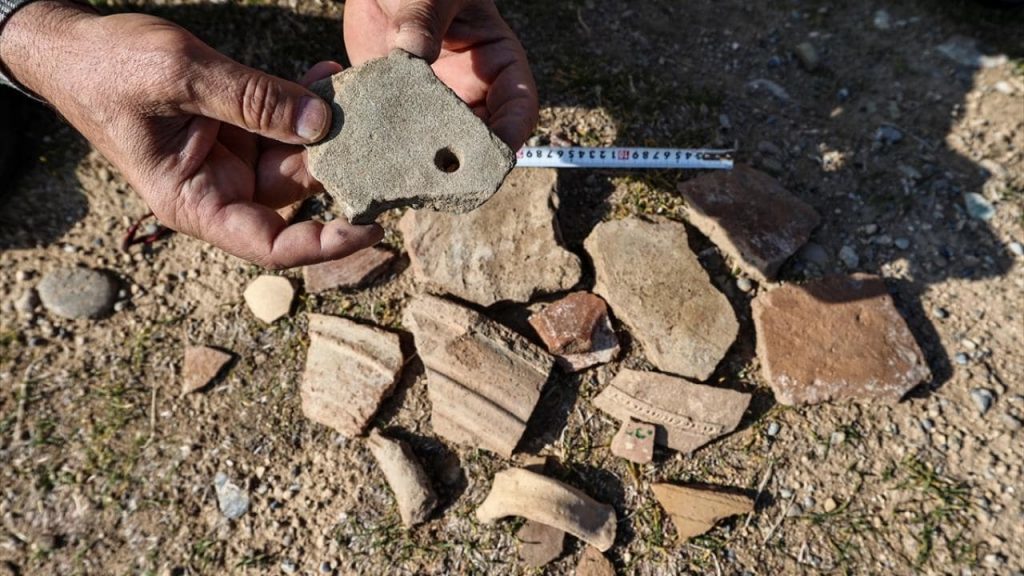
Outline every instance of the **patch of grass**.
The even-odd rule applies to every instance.
[[[903,460],[900,465],[897,488],[913,492],[917,497],[898,512],[909,513],[909,521],[919,546],[916,555],[911,561],[915,568],[921,568],[929,563],[938,545],[944,545],[956,561],[974,562],[972,551],[977,547],[973,543],[965,542],[963,536],[968,532],[971,504],[969,499],[971,490],[967,484],[944,475],[934,466],[915,456]],[[950,529],[956,530],[953,534],[948,533]]]

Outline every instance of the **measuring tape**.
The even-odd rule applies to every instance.
[[[577,168],[648,169],[733,169],[733,151],[725,150],[629,147],[528,147],[521,148],[517,154],[517,167]]]

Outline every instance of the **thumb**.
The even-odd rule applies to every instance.
[[[462,4],[462,0],[403,0],[392,21],[390,48],[400,48],[432,64],[440,54],[443,38]]]
[[[184,112],[210,117],[271,139],[292,144],[305,144],[318,141],[327,134],[331,121],[331,109],[324,100],[297,83],[287,81],[238,63],[218,53],[206,59],[197,61],[191,76],[190,101],[182,104]]]

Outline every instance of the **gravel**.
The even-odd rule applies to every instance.
[[[860,263],[859,257],[855,249],[852,246],[846,245],[839,250],[839,258],[847,269],[856,269]]]
[[[995,400],[994,395],[990,390],[982,388],[976,388],[971,390],[970,395],[976,406],[978,408],[979,414],[983,415],[988,412]]]
[[[993,205],[983,196],[977,193],[972,192],[964,194],[964,202],[967,213],[970,217],[978,220],[987,221],[991,220],[995,215],[996,211]]]
[[[248,493],[236,484],[230,481],[224,473],[218,472],[214,479],[214,485],[219,509],[224,516],[231,520],[236,520],[248,512],[250,505],[250,499]]]

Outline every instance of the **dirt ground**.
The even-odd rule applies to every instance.
[[[689,456],[659,451],[652,465],[633,466],[608,454],[616,423],[589,403],[620,367],[651,368],[629,339],[621,362],[549,382],[519,451],[556,455],[561,479],[616,507],[620,533],[609,556],[623,574],[1021,574],[1024,569],[1024,259],[1010,248],[1024,233],[1024,18],[953,0],[834,2],[801,0],[575,1],[501,0],[500,7],[527,47],[539,85],[543,114],[534,139],[585,145],[736,146],[738,158],[770,172],[823,216],[813,239],[827,257],[793,259],[782,276],[790,282],[848,269],[851,249],[858,261],[851,268],[885,276],[936,377],[898,405],[852,404],[791,409],[775,404],[755,359],[749,301],[719,252],[691,228],[692,244],[741,319],[741,335],[711,382],[755,394],[739,430]],[[276,574],[294,566],[303,574],[530,574],[516,558],[515,522],[480,526],[472,514],[506,460],[488,453],[443,443],[432,435],[422,366],[413,362],[374,423],[409,440],[439,487],[444,505],[432,521],[410,532],[402,528],[390,493],[364,445],[303,419],[297,391],[306,349],[306,311],[345,315],[399,329],[402,304],[416,290],[405,262],[367,290],[299,296],[294,315],[267,328],[240,303],[240,293],[259,270],[181,235],[122,254],[119,239],[147,209],[113,168],[60,120],[41,110],[33,113],[23,176],[3,185],[0,235],[0,574]],[[342,4],[312,0],[205,4],[162,1],[138,7],[180,22],[223,51],[245,62],[294,78],[318,59],[344,59],[340,30]],[[583,256],[582,241],[597,222],[636,213],[683,220],[676,184],[695,174],[582,171],[561,173],[559,220],[568,247]],[[50,269],[77,263],[112,270],[123,281],[123,309],[103,321],[64,321],[40,311],[26,318],[12,304]],[[727,521],[705,536],[681,544],[649,489],[655,481],[695,481],[734,485],[758,495],[756,514]],[[231,350],[239,356],[228,374],[203,393],[179,398],[179,373],[185,344],[208,344]],[[219,470],[251,492],[252,510],[233,523],[218,513],[212,481]],[[956,63],[937,48],[957,37],[974,38],[994,66],[977,70]],[[968,218],[961,195],[979,191],[997,208],[991,222]],[[583,548],[570,537],[564,556],[542,572],[569,575]],[[814,46],[821,63],[809,72],[794,53],[804,41]],[[389,245],[401,247],[396,213],[385,216]],[[983,414],[971,391],[990,391],[995,401]],[[306,217],[324,217],[325,200],[313,200],[304,209]]]

